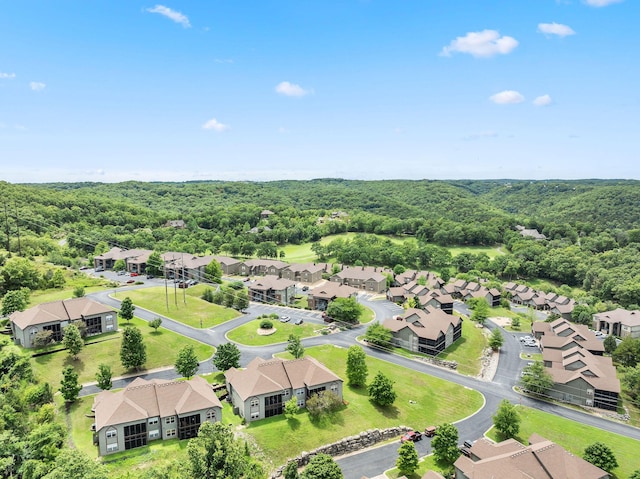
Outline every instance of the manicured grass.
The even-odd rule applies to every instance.
[[[403,425],[422,429],[428,425],[455,421],[467,416],[480,408],[483,402],[482,396],[477,392],[440,379],[373,358],[368,357],[367,362],[370,381],[379,370],[394,381],[394,388],[398,395],[394,404],[387,408],[379,408],[371,403],[365,388],[352,388],[345,384],[343,394],[347,405],[341,410],[319,422],[312,423],[306,411],[302,410],[291,420],[278,416],[248,424],[246,432],[253,435],[267,457],[271,458],[274,465],[283,464],[287,458],[296,456],[302,450],[308,451],[318,446],[373,428],[381,428]],[[347,350],[330,345],[308,348],[305,355],[314,357],[342,378],[346,378],[346,362]]]
[[[488,255],[491,260],[496,257],[504,254],[504,252],[498,247],[467,246],[465,247],[451,247],[447,248],[453,257],[463,253],[479,254],[484,253]]]
[[[361,305],[363,308],[363,312],[359,319],[359,323],[363,324],[367,324],[373,320],[375,315],[374,311],[370,308],[363,305]]]
[[[431,454],[420,459],[418,469],[414,473],[407,476],[407,479],[420,479],[427,471],[435,471],[440,473],[446,477],[446,466],[437,462],[434,456]],[[402,476],[397,468],[394,468],[384,472],[386,476],[391,479],[396,479]]]
[[[483,349],[485,349],[487,342],[481,328],[477,328],[474,321],[463,319],[462,330],[462,337],[444,352],[437,356],[440,359],[455,361],[458,363],[458,372],[465,375],[475,376],[479,374],[481,366],[480,361]]]
[[[234,329],[227,333],[227,337],[231,340],[240,344],[252,346],[259,346],[287,342],[290,334],[298,335],[302,338],[316,336],[320,334],[316,332],[321,326],[309,323],[304,323],[301,325],[292,324],[296,317],[294,315],[288,323],[282,323],[277,320],[271,320],[276,331],[270,335],[260,335],[257,333],[262,319],[258,319],[249,322]]]
[[[73,289],[66,288],[64,289],[53,289],[42,291],[34,291],[30,296],[29,307],[35,306],[35,305],[48,302],[64,300],[73,298]],[[109,288],[103,286],[99,286],[95,286],[85,287],[85,295],[95,292],[102,291]]]
[[[544,356],[540,353],[526,353],[522,352],[524,353],[520,353],[520,358],[525,360],[532,361],[542,361]]]
[[[57,394],[55,398],[60,412],[66,415],[71,440],[75,448],[85,453],[93,458],[98,457],[98,451],[97,447],[93,445],[93,433],[90,428],[95,421],[95,417],[91,417],[91,409],[95,395],[79,398],[68,406],[65,405],[61,395]]]
[[[73,366],[78,374],[80,383],[94,382],[98,364],[104,363],[111,366],[114,378],[127,373],[123,368],[120,362],[121,332],[115,332],[99,336],[100,342],[86,345],[75,361],[71,358],[66,350],[32,358],[32,363],[34,371],[40,380],[49,382],[56,390],[61,380],[63,368],[69,365]],[[166,366],[173,366],[178,352],[183,347],[189,344],[193,345],[198,359],[203,360],[211,357],[214,351],[213,347],[190,339],[172,332],[162,327],[156,332],[148,326],[147,322],[135,317],[129,322],[141,330],[146,347],[147,355],[146,370]],[[90,343],[97,338],[87,338]],[[121,324],[121,329],[129,326]]]
[[[640,441],[629,438],[557,416],[522,406],[517,406],[521,419],[520,432],[516,439],[526,445],[531,433],[536,433],[558,444],[577,456],[582,457],[585,448],[595,442],[602,442],[610,447],[617,459],[620,466],[612,471],[618,479],[628,478],[634,470],[638,469],[638,452],[640,448]],[[498,440],[496,431],[493,427],[487,435],[494,440]]]
[[[200,298],[207,286],[201,285],[183,289],[171,286],[168,290],[168,298],[164,287],[156,287],[125,291],[119,291],[114,297],[121,300],[129,296],[135,305],[157,313],[175,320],[194,328],[209,328],[233,319],[242,315],[238,311],[205,301]]]

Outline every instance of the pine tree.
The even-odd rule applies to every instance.
[[[132,319],[134,315],[135,306],[134,306],[130,297],[125,297],[121,304],[120,313],[120,317],[128,321]]]

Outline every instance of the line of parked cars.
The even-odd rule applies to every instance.
[[[530,347],[536,347],[538,346],[535,340],[532,336],[522,336],[519,338],[521,343],[525,346]]]

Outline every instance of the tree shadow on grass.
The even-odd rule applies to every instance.
[[[287,423],[289,427],[292,431],[298,430],[299,429],[301,424],[299,420],[298,419],[294,417],[289,417],[291,418],[287,418]]]
[[[374,408],[385,417],[392,419],[398,419],[400,411],[396,406],[392,405],[382,407],[378,405],[374,402],[370,401]]]
[[[152,336],[160,336],[164,333],[162,331],[154,330],[149,333]]]
[[[85,370],[85,363],[80,359],[74,359],[72,356],[68,355],[67,356],[63,362],[62,366],[64,367],[71,366],[80,377],[81,373]]]

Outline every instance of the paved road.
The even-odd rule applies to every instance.
[[[370,356],[446,380],[480,392],[485,400],[483,407],[473,415],[456,423],[459,431],[460,441],[477,439],[492,426],[492,417],[502,399],[521,404],[632,438],[640,440],[640,429],[519,395],[513,389],[526,362],[520,358],[520,353],[526,349],[514,334],[502,330],[505,339],[495,376],[491,382],[461,375],[454,371],[433,366],[424,362],[403,357],[365,346],[366,351]],[[214,346],[228,341],[225,336],[227,332],[263,314],[288,314],[293,319],[302,317],[304,321],[322,323],[321,313],[269,305],[252,303],[245,314],[240,317],[210,329],[199,329],[190,327],[153,312],[136,307],[136,316],[148,321],[160,316],[163,320],[163,327],[188,337]],[[360,479],[363,475],[374,476],[395,465],[399,442],[366,450],[360,453],[338,459],[338,463],[343,471],[345,479]],[[304,339],[303,344],[307,347],[328,343],[347,348],[356,342],[356,337],[364,333],[364,326],[326,336],[320,336]],[[401,313],[402,308],[385,300],[374,299],[371,295],[361,294],[358,300],[374,311],[376,321]],[[286,343],[252,347],[241,346],[241,364],[246,364],[257,356],[266,358],[285,349]],[[114,388],[122,388],[136,377],[173,379],[179,376],[174,369],[170,368],[124,379],[114,380]],[[93,299],[117,309],[120,304],[120,299],[126,297],[125,288],[118,288],[115,299],[109,296],[113,290],[90,294]],[[426,438],[416,444],[419,455],[430,454],[430,439]],[[199,373],[210,372],[214,370],[211,360],[201,362]],[[98,387],[87,385],[81,390],[81,396],[98,393]],[[468,316],[469,312],[463,303],[455,303],[456,310]],[[491,329],[498,327],[489,320],[486,326]],[[423,428],[430,424],[408,425]]]

